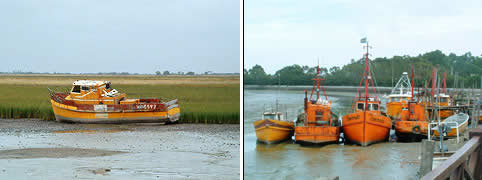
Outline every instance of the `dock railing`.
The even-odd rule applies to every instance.
[[[471,179],[478,180],[482,179],[482,127],[479,127],[472,130],[469,135],[470,136],[470,140],[466,142],[466,144],[457,151],[445,161],[437,167],[421,178],[422,180],[443,179],[459,180],[460,179]]]

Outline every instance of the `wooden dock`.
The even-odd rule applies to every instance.
[[[432,159],[428,159],[433,157],[433,153],[434,142],[427,141],[421,142],[423,143],[422,160],[420,172],[424,176],[420,179],[426,180],[439,179],[446,179],[457,180],[461,179],[476,180],[482,180],[482,127],[480,126],[471,131],[469,134],[470,139],[459,149],[445,161],[433,170],[429,171],[427,170],[432,169]]]

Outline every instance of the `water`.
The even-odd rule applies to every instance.
[[[265,104],[270,105],[275,103],[276,97],[278,97],[278,90],[260,89],[255,90],[249,89],[244,89],[244,178],[249,179],[297,179],[332,178],[338,176],[342,179],[416,179],[418,169],[420,165],[420,143],[392,143],[388,142],[376,144],[366,147],[351,145],[336,144],[319,147],[307,146],[302,146],[290,141],[284,143],[271,145],[259,144],[256,141],[256,135],[252,123],[260,118]],[[294,119],[298,110],[302,108],[304,95],[303,91],[297,90],[282,90],[279,93],[280,104],[285,104],[286,110],[290,119]],[[327,92],[329,100],[332,100],[332,108],[339,114],[344,115],[349,112],[355,93]],[[385,103],[384,98],[381,103]]]

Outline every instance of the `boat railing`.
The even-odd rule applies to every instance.
[[[442,123],[445,127],[449,125],[450,124],[454,124],[456,128],[457,142],[458,145],[459,141],[459,127],[458,122],[441,122],[439,123],[435,122],[433,123],[429,123],[428,126],[428,132],[427,130],[428,135],[428,139],[430,142],[431,138],[431,135],[432,125],[437,125],[438,130],[439,134],[441,134],[443,137],[443,133],[442,130],[439,125],[442,125]]]

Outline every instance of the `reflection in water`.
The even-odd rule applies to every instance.
[[[263,104],[267,104],[272,103],[278,94],[278,90],[244,90],[244,172],[244,177],[248,179],[284,179],[310,179],[322,177],[334,177],[338,176],[342,179],[415,179],[419,165],[420,143],[381,143],[372,145],[368,147],[362,147],[354,145],[334,144],[323,146],[302,146],[291,141],[269,145],[257,143],[254,128],[252,123],[260,118],[262,111]],[[281,90],[280,97],[280,103],[286,105],[289,116],[294,119],[297,109],[303,106],[303,92],[291,90]],[[343,115],[349,111],[353,98],[352,96],[346,96],[347,92],[339,95],[335,92],[328,92],[329,99],[333,101],[333,107],[335,111]]]

